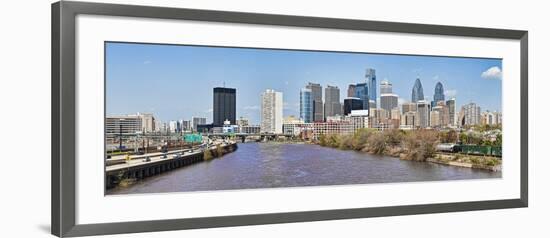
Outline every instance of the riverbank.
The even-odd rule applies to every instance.
[[[445,165],[497,171],[501,171],[501,160],[495,157],[467,155],[463,154],[445,154],[436,152],[436,146],[440,141],[440,136],[437,132],[429,130],[422,130],[406,132],[399,130],[378,131],[365,129],[359,130],[354,135],[321,135],[315,143],[321,146],[335,148],[342,150],[351,150],[360,151],[366,153],[390,156],[405,160],[443,164]]]

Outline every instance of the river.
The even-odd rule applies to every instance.
[[[501,178],[501,172],[497,172],[420,162],[406,161],[396,158],[352,151],[346,151],[309,144],[256,143],[239,144],[237,150],[220,158],[194,164],[159,175],[141,180],[127,187],[119,187],[107,190],[107,194],[128,194],[220,190],[307,186],[334,185],[424,181]]]

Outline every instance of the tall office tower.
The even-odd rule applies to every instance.
[[[316,122],[322,122],[324,119],[323,107],[322,94],[322,88],[320,84],[310,82],[306,87],[307,88],[311,89],[312,93],[313,101],[313,120]]]
[[[468,105],[463,106],[464,110],[464,124],[467,125],[476,125],[480,123],[481,116],[480,113],[480,107],[476,105],[478,104],[472,103],[466,104]]]
[[[356,85],[354,84],[350,84],[348,87],[347,93],[347,97],[355,97],[356,93],[355,89],[356,87]]]
[[[415,111],[407,111],[409,112],[404,113],[402,117],[401,118],[401,124],[407,126],[412,129],[417,127],[418,125],[418,113]]]
[[[236,89],[232,88],[217,87],[213,89],[213,126],[223,126],[225,119],[229,121],[231,125],[235,125],[236,121]]]
[[[369,101],[374,102],[374,105],[376,105],[377,97],[377,89],[376,91],[377,86],[376,81],[376,77],[375,70],[367,67],[365,77],[368,85],[369,93],[368,91],[369,97]]]
[[[308,88],[304,88],[300,90],[300,119],[304,121],[304,123],[309,123],[313,122],[313,101],[312,90]]]
[[[388,93],[392,93],[392,84],[387,80],[385,79],[381,81],[380,86],[380,92],[381,94]]]
[[[412,91],[411,101],[416,103],[417,102],[421,100],[424,100],[424,97],[422,85],[419,78],[417,78],[414,84]]]
[[[353,97],[349,97],[345,99],[344,100],[344,115],[348,115],[350,114],[352,110],[362,110],[364,109],[363,106],[364,105],[363,100]]]
[[[450,124],[450,116],[449,109],[446,104],[445,101],[440,101],[438,102],[437,102],[436,106],[432,107],[432,112],[435,111],[437,111],[439,116],[439,121],[438,119],[439,125],[439,126],[444,127],[449,126]]]
[[[414,112],[416,111],[416,107],[417,107],[416,103],[408,102],[402,104],[402,113],[404,114],[410,111]]]
[[[430,112],[430,126],[433,127],[438,127],[442,126],[440,119],[440,111],[436,110]]]
[[[206,118],[204,117],[192,117],[191,120],[192,126],[192,130],[194,131],[198,131],[198,125],[202,125],[206,124]]]
[[[418,124],[416,126],[421,128],[425,128],[429,126],[430,124],[430,104],[424,100],[419,100],[421,101],[417,101],[417,111],[418,121],[417,119]]]
[[[440,101],[445,101],[444,91],[443,86],[441,82],[437,82],[437,84],[436,84],[433,98],[434,104],[435,106]]]
[[[325,89],[325,108],[324,112],[325,112],[324,118],[325,118],[337,115],[342,115],[341,109],[342,107],[340,101],[340,89],[336,86],[332,86],[328,85]]]
[[[391,115],[388,116],[392,117],[391,113],[394,108],[398,108],[398,95],[392,93],[392,84],[387,81],[388,80],[384,80],[381,82],[380,89],[380,93],[381,91],[380,98],[380,107],[386,111]]]
[[[283,96],[282,92],[277,92],[271,89],[267,89],[261,96],[261,119],[260,132],[282,134],[283,116]]]
[[[448,109],[449,113],[449,124],[452,126],[456,125],[455,112],[456,114],[456,103],[455,98],[452,98],[446,101],[446,105]]]
[[[364,110],[368,110],[370,109],[369,98],[369,87],[367,83],[360,83],[356,85],[355,90],[355,97],[360,99],[360,101],[361,99],[363,104],[362,109]]]

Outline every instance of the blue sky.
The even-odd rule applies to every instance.
[[[385,78],[392,83],[394,93],[398,94],[401,101],[410,101],[412,88],[416,77],[420,77],[426,98],[432,100],[435,86],[439,80],[443,84],[447,99],[451,96],[456,98],[458,111],[462,105],[473,102],[481,106],[482,110],[501,111],[502,82],[501,77],[502,64],[500,59],[490,59],[396,55],[356,53],[323,52],[234,48],[122,43],[106,43],[106,85],[107,115],[132,114],[138,112],[150,112],[163,122],[182,119],[188,120],[193,116],[207,117],[207,123],[212,121],[212,87],[225,86],[237,89],[237,117],[246,116],[255,124],[259,124],[260,94],[268,88],[283,92],[284,116],[299,115],[299,90],[309,82],[320,83],[324,88],[327,84],[339,86],[341,102],[346,97],[348,84],[353,83],[364,82],[365,68],[375,68],[378,84]]]

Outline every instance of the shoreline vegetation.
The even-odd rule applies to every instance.
[[[322,135],[313,143],[321,146],[335,148],[342,150],[353,150],[367,153],[383,155],[394,157],[404,160],[423,162],[428,162],[453,166],[465,167],[495,171],[501,171],[501,161],[498,157],[470,155],[456,153],[452,154],[442,153],[435,150],[438,143],[451,143],[456,142],[459,138],[463,141],[469,141],[476,140],[477,144],[482,144],[486,145],[493,142],[488,142],[481,139],[471,139],[471,135],[459,134],[454,131],[447,131],[440,132],[432,130],[421,130],[407,131],[394,129],[381,131],[366,128],[361,129],[350,135],[338,135],[336,134]]]

